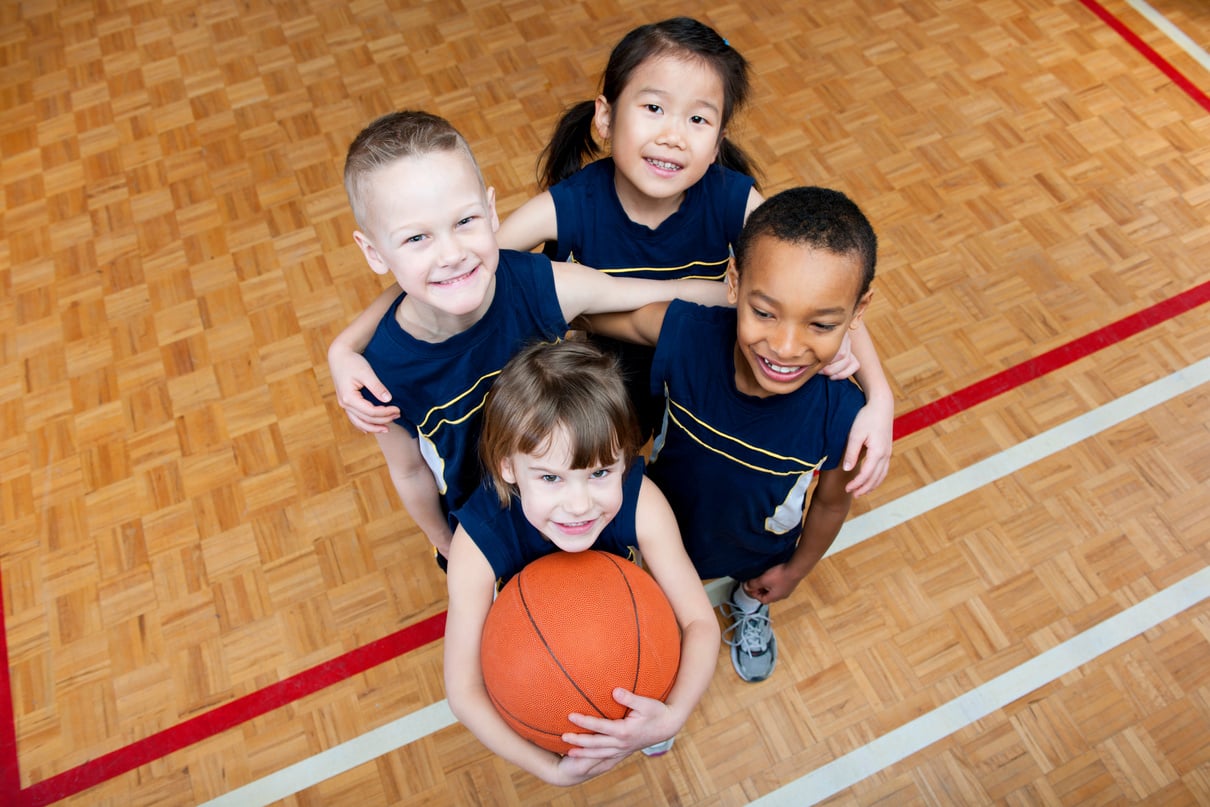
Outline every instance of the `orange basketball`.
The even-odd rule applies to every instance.
[[[566,719],[571,711],[615,720],[624,717],[627,710],[612,698],[613,688],[622,687],[646,697],[664,700],[672,688],[679,667],[681,636],[672,607],[654,579],[637,565],[613,554],[592,550],[575,553],[557,552],[532,562],[506,584],[489,611],[482,634],[481,653],[483,677],[489,697],[503,718],[517,733],[544,748],[562,754],[571,747],[560,738],[566,732],[587,733]]]

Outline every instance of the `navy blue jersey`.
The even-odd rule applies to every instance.
[[[678,210],[654,229],[630,220],[616,194],[613,159],[605,158],[589,164],[550,189],[557,216],[557,246],[554,259],[578,262],[615,276],[657,279],[699,278],[723,280],[733,245],[743,226],[748,199],[755,182],[751,177],[714,163],[699,182],[688,188]],[[619,357],[628,393],[635,406],[643,435],[650,435],[658,422],[662,400],[646,393],[651,370],[652,349],[646,347],[596,336],[591,340]]]
[[[433,473],[447,513],[460,506],[477,486],[481,477],[477,450],[482,409],[488,391],[506,362],[529,342],[561,340],[567,329],[556,292],[550,260],[540,255],[502,250],[495,276],[495,296],[485,315],[472,327],[437,344],[413,338],[397,324],[396,313],[404,294],[397,298],[381,322],[363,354],[402,412],[396,422],[419,440],[423,457]],[[366,398],[379,404],[373,396],[363,391]]]
[[[836,468],[842,458],[851,426],[866,399],[852,380],[834,381],[818,373],[793,393],[762,398],[746,395],[735,387],[736,310],[707,307],[673,300],[664,317],[653,364],[652,389],[666,394],[664,421],[653,447],[648,473],[666,495],[677,518],[689,556],[703,579],[728,575],[743,580],[754,578],[771,566],[789,559],[800,535],[809,488],[815,471]]]
[[[455,512],[456,519],[485,556],[497,578],[497,590],[525,566],[536,559],[560,550],[526,520],[520,502],[512,502],[510,507],[501,507],[495,490],[484,484],[475,491],[465,505]],[[620,510],[603,530],[591,548],[611,553],[635,562],[638,556],[635,514],[644,473],[642,459],[637,459],[627,471],[623,483],[623,501]]]
[[[555,260],[578,262],[616,276],[661,279],[691,278],[724,279],[732,244],[742,230],[747,201],[755,180],[743,174],[714,163],[699,182],[688,188],[679,210],[654,229],[632,221],[623,209],[614,184],[614,164],[610,157],[593,162],[549,189],[556,208],[558,243]]]

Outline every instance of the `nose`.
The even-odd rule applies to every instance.
[[[449,233],[439,238],[437,256],[441,266],[449,266],[459,264],[466,253],[460,238],[455,233]]]
[[[585,513],[591,508],[591,497],[587,485],[580,482],[571,482],[565,486],[562,502],[563,509],[570,515],[580,515]]]
[[[657,141],[660,144],[678,148],[683,148],[685,144],[685,135],[683,122],[671,116],[669,116],[664,119]]]
[[[802,337],[801,330],[796,324],[780,323],[768,337],[767,342],[777,358],[787,360],[796,359],[801,356],[805,349],[805,343]]]

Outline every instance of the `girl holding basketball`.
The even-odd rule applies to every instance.
[[[659,489],[643,475],[639,429],[615,359],[588,343],[563,342],[530,346],[513,358],[501,372],[485,404],[480,451],[487,480],[460,510],[448,561],[448,603],[444,662],[447,697],[452,712],[489,749],[548,783],[565,786],[579,783],[608,770],[638,748],[654,755],[668,749],[651,747],[670,741],[705,692],[715,668],[720,631],[709,600],[685,551],[674,516]],[[483,627],[497,589],[534,559],[556,551],[576,552],[597,549],[633,559],[638,555],[671,603],[682,633],[681,660],[676,680],[664,703],[617,688],[613,698],[630,710],[625,719],[611,720],[572,714],[569,719],[586,732],[562,735],[574,747],[563,757],[521,738],[499,715],[488,696],[483,679],[480,650]],[[568,608],[591,607],[591,590],[580,601],[567,603]]]
[[[552,259],[578,262],[618,276],[669,279],[688,277],[723,279],[731,249],[748,214],[761,203],[748,157],[727,136],[727,127],[749,94],[748,62],[710,27],[694,19],[679,17],[634,28],[614,47],[603,77],[599,97],[573,105],[559,122],[540,160],[541,193],[522,205],[501,225],[498,241],[506,249],[529,250],[545,243]],[[824,373],[839,379],[856,372],[868,401],[854,423],[841,464],[847,470],[855,466],[864,445],[867,454],[847,491],[858,496],[876,488],[886,476],[892,447],[893,398],[866,327],[862,324],[852,331],[852,352],[844,351]],[[328,355],[338,400],[356,427],[375,433],[399,415],[396,407],[375,407],[359,394],[363,386],[384,402],[385,389],[358,354],[398,290],[389,289],[333,342]],[[613,341],[607,347],[622,357],[625,375],[644,435],[650,434],[664,407],[648,390],[652,350]],[[610,147],[610,155],[602,158],[593,133]]]

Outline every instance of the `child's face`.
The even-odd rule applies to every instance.
[[[856,254],[839,254],[785,241],[772,236],[763,236],[752,243],[742,275],[731,265],[728,274],[729,299],[737,308],[737,339],[735,347],[736,385],[741,392],[759,397],[790,393],[801,387],[835,357],[847,330],[861,319],[872,292],[856,299],[861,283],[861,266]]]
[[[614,518],[622,504],[623,463],[620,457],[612,465],[579,469],[570,469],[571,454],[566,429],[559,429],[551,435],[550,444],[544,452],[537,454],[514,454],[504,460],[501,471],[504,480],[517,486],[521,506],[526,519],[548,539],[563,551],[578,552],[591,548],[606,525]]]
[[[442,151],[399,159],[371,175],[365,201],[365,231],[353,233],[372,269],[380,274],[391,273],[413,303],[428,305],[450,315],[461,316],[477,312],[489,302],[499,254],[495,234],[499,224],[494,205],[494,192],[484,190],[473,162],[461,151]]]
[[[723,86],[718,74],[708,66],[695,60],[664,56],[647,60],[634,70],[612,108],[603,97],[597,99],[595,123],[601,137],[610,139],[620,193],[628,190],[654,200],[678,199],[690,187],[699,181],[716,158],[722,134]]]

